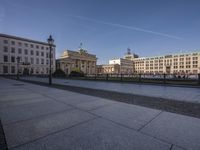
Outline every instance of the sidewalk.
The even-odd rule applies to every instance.
[[[9,149],[24,150],[48,149],[55,150],[86,150],[90,149],[101,150],[131,150],[135,149],[140,150],[185,150],[200,150],[200,136],[199,132],[200,128],[200,119],[195,118],[162,111],[108,100],[106,99],[95,97],[47,87],[45,87],[18,81],[0,78],[0,116],[5,134],[7,143]]]

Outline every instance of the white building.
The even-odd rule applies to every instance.
[[[8,75],[8,74],[12,75],[17,74],[18,69],[20,74],[48,74],[49,70],[49,64],[50,62],[49,57],[50,52],[48,43],[39,41],[32,40],[24,38],[8,35],[4,34],[0,34],[0,74],[3,75]],[[55,44],[52,49],[52,55],[51,59],[52,67],[52,72],[54,72],[55,68]],[[20,58],[19,68],[17,68],[17,57]]]
[[[120,73],[125,74],[129,74],[134,72],[133,69],[133,61],[127,59],[119,58],[117,59],[113,59],[109,60],[109,64],[116,64],[120,65]]]

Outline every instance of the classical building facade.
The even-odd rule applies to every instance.
[[[12,75],[17,74],[18,70],[20,74],[48,74],[49,72],[49,67],[50,59],[49,61],[50,52],[48,43],[33,40],[20,37],[12,36],[13,35],[0,34],[0,74],[3,75],[11,74]],[[55,45],[53,45],[51,57],[52,69],[52,73],[55,69]],[[17,58],[19,59],[19,63],[18,64]]]
[[[149,57],[137,58],[133,59],[134,67],[134,72],[137,73],[146,73],[161,74],[165,73],[170,74],[195,74],[200,73],[200,52],[193,52],[191,53],[186,53],[169,55],[154,57]]]
[[[95,74],[96,72],[96,65],[97,59],[96,55],[90,54],[85,50],[84,49],[80,49],[77,51],[65,50],[63,54],[61,55],[59,59],[56,60],[56,65],[57,69],[62,69],[68,76],[72,70],[77,69],[81,70],[82,71],[86,74]]]

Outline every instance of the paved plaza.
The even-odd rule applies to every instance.
[[[200,103],[200,89],[199,87],[195,88],[177,87],[168,86],[160,85],[152,85],[128,83],[124,83],[102,82],[91,81],[81,80],[58,79],[53,79],[53,83],[64,85],[83,87],[95,89],[101,89],[111,91],[126,93],[140,95],[153,97],[164,98],[168,99],[192,102],[196,103]],[[44,82],[48,82],[48,78],[28,77],[24,77],[21,79],[39,81]]]
[[[124,103],[87,95],[72,92],[13,80],[0,78],[0,117],[4,131],[7,144],[9,149],[18,150],[135,150],[200,150],[200,119],[163,111]],[[179,100],[184,100],[189,99],[195,102],[199,102],[197,98],[199,97],[199,89],[191,88],[185,88],[181,96],[181,88],[172,87],[172,96],[178,93],[179,97],[177,96]],[[103,88],[104,83],[96,82],[65,80],[66,84],[73,84],[77,86],[89,86],[93,88]],[[126,88],[131,87],[129,84],[120,84],[110,83],[105,88],[111,90],[122,89],[126,92]],[[135,88],[140,87],[140,85],[134,85],[129,91]],[[189,98],[189,93],[195,93],[196,100],[191,94]],[[142,87],[154,90],[152,86]],[[170,92],[170,87],[163,87],[169,92]],[[63,80],[58,79],[53,82],[62,82]],[[157,88],[162,90],[161,86],[157,86]],[[173,91],[177,88],[177,92]],[[187,94],[184,97],[183,93]]]

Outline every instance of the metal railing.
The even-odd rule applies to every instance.
[[[100,81],[105,81],[124,82],[128,82],[147,83],[164,84],[168,84],[187,85],[195,85],[200,86],[200,74],[89,74],[91,75],[86,74],[82,77],[78,77],[60,76],[53,76],[54,78],[71,79],[89,80]],[[20,77],[25,77],[29,78],[33,77],[46,78],[49,76],[47,75],[42,75],[44,74],[36,75],[25,75],[25,76],[20,74]],[[16,75],[0,75],[3,76],[10,77],[12,78],[16,78]]]
[[[141,82],[148,83],[146,82],[156,83],[169,84],[167,83],[176,84],[181,84],[196,85],[200,85],[200,74],[94,74],[88,75],[86,74],[82,79],[98,80],[111,81],[117,81],[132,82],[136,82],[143,83]]]

